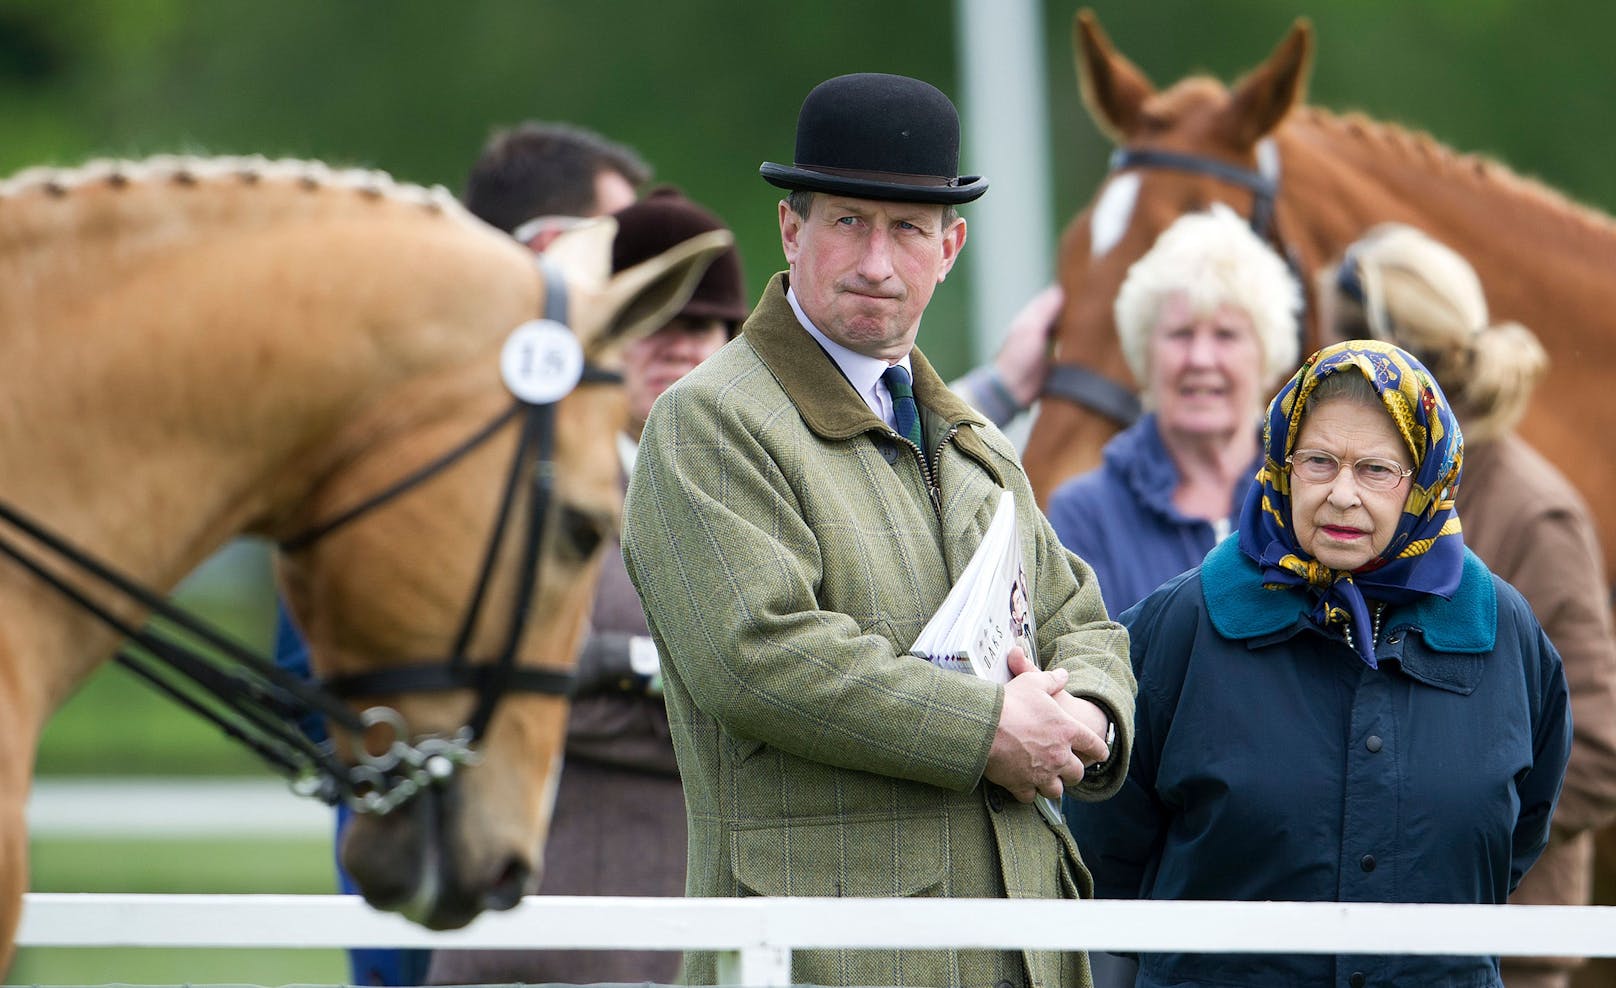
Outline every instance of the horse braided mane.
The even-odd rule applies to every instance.
[[[397,200],[437,210],[458,204],[452,195],[440,186],[426,187],[397,181],[383,171],[357,168],[337,168],[314,160],[270,159],[260,156],[219,156],[159,155],[140,160],[95,159],[73,167],[32,166],[0,181],[0,201],[38,194],[61,198],[92,186],[119,188],[139,184],[170,183],[181,186],[227,182],[249,185],[278,182],[293,183],[311,191],[325,188],[353,190],[372,198]]]
[[[1303,106],[1296,109],[1293,121],[1411,158],[1417,158],[1443,175],[1480,186],[1491,186],[1544,207],[1589,232],[1609,236],[1616,232],[1616,221],[1603,211],[1575,201],[1563,193],[1536,179],[1521,175],[1505,164],[1486,155],[1456,151],[1425,132],[1412,130],[1400,125],[1374,119],[1360,112],[1338,114],[1316,106]]]
[[[201,230],[254,229],[289,215],[419,215],[426,221],[482,226],[447,190],[399,182],[381,171],[335,167],[311,160],[164,155],[138,160],[97,159],[72,167],[30,167],[0,181],[0,276],[9,287],[0,296],[0,316],[14,317],[50,294],[53,276],[74,277],[109,260],[182,242]]]

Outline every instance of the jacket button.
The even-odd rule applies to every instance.
[[[1363,972],[1353,972],[1348,978],[1351,988],[1364,988],[1367,978]]]
[[[1366,740],[1366,747],[1369,752],[1373,753],[1377,753],[1381,751],[1383,746],[1383,741],[1378,735],[1370,735]]]
[[[987,801],[990,809],[995,813],[1003,811],[1003,799],[1000,788],[996,785],[990,785],[987,790]]]
[[[879,452],[889,465],[896,463],[899,457],[899,451],[895,444],[888,442],[880,442],[878,445]]]
[[[1360,859],[1360,865],[1363,871],[1368,872],[1375,870],[1377,862],[1375,858],[1372,854],[1365,854]]]
[[[995,988],[1015,988],[1012,982],[1007,979],[1002,979],[996,982]]]

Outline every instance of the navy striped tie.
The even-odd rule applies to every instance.
[[[882,377],[893,399],[896,430],[907,438],[924,453],[924,444],[917,406],[912,390],[910,373],[900,365],[892,365],[883,372]]]

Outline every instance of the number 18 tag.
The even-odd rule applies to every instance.
[[[514,329],[502,348],[500,363],[501,375],[506,386],[519,400],[531,404],[549,404],[560,400],[575,388],[582,376],[584,361],[582,349],[573,333],[564,325],[553,320],[539,319],[524,323]]]

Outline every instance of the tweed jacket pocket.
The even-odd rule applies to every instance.
[[[943,820],[918,817],[914,818],[802,822],[735,830],[731,843],[733,869],[742,895],[832,897],[897,897],[942,895],[946,869]]]

